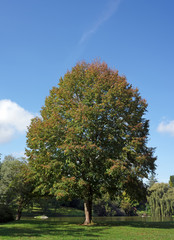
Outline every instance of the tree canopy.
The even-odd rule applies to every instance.
[[[27,136],[27,148],[26,152],[30,166],[33,170],[35,179],[38,183],[38,190],[44,193],[54,194],[57,198],[68,197],[77,197],[83,199],[85,204],[86,224],[91,222],[92,200],[107,192],[111,195],[120,193],[123,189],[129,196],[137,198],[143,195],[144,191],[138,191],[138,189],[145,189],[143,182],[143,178],[147,178],[149,173],[155,171],[155,164],[154,149],[147,146],[149,130],[149,121],[145,119],[144,115],[147,110],[147,104],[145,100],[141,98],[139,91],[130,85],[124,76],[119,76],[118,71],[110,69],[106,63],[102,63],[98,61],[90,63],[83,62],[79,63],[69,71],[61,78],[57,87],[53,87],[45,101],[45,105],[42,107],[41,116],[33,119],[28,129]]]

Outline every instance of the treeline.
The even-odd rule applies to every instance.
[[[25,213],[30,212],[33,207],[36,206],[40,208],[43,214],[49,213],[52,216],[54,212],[49,212],[49,209],[56,209],[63,206],[68,207],[76,208],[82,210],[84,209],[83,200],[79,199],[68,199],[56,200],[55,196],[47,195],[42,195],[40,189],[38,189],[36,183],[31,175],[29,167],[27,162],[25,158],[16,158],[10,155],[4,157],[3,161],[0,164],[0,222],[4,222],[16,219],[16,220],[20,220],[23,211],[25,208]],[[136,215],[137,207],[141,207],[144,205],[134,201],[133,201],[123,192],[122,196],[113,196],[112,200],[110,199],[109,194],[105,194],[100,198],[96,199],[93,204],[93,211],[95,215],[100,216],[105,216]]]
[[[52,216],[56,216],[56,210],[61,207],[69,207],[84,210],[83,200],[79,199],[63,199],[58,201],[54,196],[46,195],[42,195],[38,188],[36,183],[30,175],[30,172],[27,161],[23,158],[16,158],[10,155],[4,157],[4,159],[0,165],[0,222],[4,222],[15,219],[19,221],[25,208],[25,214],[30,213],[32,208],[36,206],[41,209],[42,213]],[[104,194],[101,198],[96,199],[93,204],[93,213],[97,216],[119,216],[126,215],[131,216],[136,215],[141,211],[145,212],[150,207],[151,214],[154,216],[171,216],[174,212],[174,176],[170,177],[169,184],[158,183],[154,175],[151,175],[148,183],[148,192],[147,201],[140,202],[133,200],[124,192],[119,196],[113,196],[112,200],[108,194]],[[55,211],[51,211],[48,209],[54,209]]]

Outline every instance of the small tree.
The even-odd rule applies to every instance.
[[[64,77],[60,79],[59,86],[54,88],[50,91],[50,95],[46,98],[45,105],[41,111],[41,117],[37,117],[33,119],[28,129],[27,138],[27,148],[26,152],[29,163],[34,173],[35,179],[38,183],[38,188],[43,194],[47,193],[54,194],[58,199],[64,197],[74,197],[84,199],[85,219],[84,224],[90,224],[92,220],[92,204],[93,200],[108,192],[110,195],[117,194],[124,189],[126,193],[133,197],[138,197],[140,187],[145,190],[142,180],[147,177],[149,172],[153,171],[156,168],[154,163],[156,159],[153,155],[154,149],[147,147],[148,134],[149,128],[148,120],[144,118],[147,106],[146,101],[142,99],[137,89],[135,89],[127,82],[125,77],[119,76],[117,71],[108,68],[107,63],[101,63],[96,61],[90,64],[83,62],[76,65],[72,70],[67,72]]]
[[[148,182],[148,186],[150,189],[153,185],[153,183],[154,185],[157,181],[155,173],[152,172],[149,178],[147,179],[149,180]]]
[[[0,189],[1,203],[11,207],[13,206],[13,210],[17,211],[16,220],[20,220],[23,208],[30,202],[33,196],[32,191],[34,190],[34,186],[32,182],[28,180],[29,170],[26,161],[23,159],[18,159],[10,155],[6,156],[5,156],[4,160],[2,163],[0,174],[1,177],[0,182]]]
[[[126,215],[131,216],[137,215],[136,211],[137,211],[136,207],[138,206],[138,202],[134,200],[133,202],[128,195],[124,192],[123,192],[121,201],[120,206],[123,209],[126,214]]]

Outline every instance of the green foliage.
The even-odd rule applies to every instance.
[[[151,210],[152,215],[155,216],[163,216],[161,217],[171,216],[174,212],[174,188],[169,186],[168,184],[162,183],[155,183],[150,189],[150,194],[148,198],[148,200]]]
[[[171,187],[174,187],[174,175],[171,175],[170,177],[169,184]]]
[[[123,211],[122,213],[119,207],[120,203],[119,199],[111,200],[108,194],[105,194],[101,197],[103,198],[99,198],[94,201],[93,208],[94,214],[98,216],[117,216],[124,215]]]
[[[45,101],[45,104],[41,111],[41,117],[37,117],[33,119],[28,129],[27,138],[27,148],[26,152],[30,166],[33,172],[34,180],[38,183],[37,190],[43,194],[53,194],[59,199],[79,198],[90,202],[108,192],[112,195],[119,194],[123,189],[133,198],[144,197],[144,189],[143,178],[147,178],[148,174],[155,169],[155,163],[156,158],[152,156],[155,149],[147,147],[146,143],[148,139],[149,129],[148,121],[144,117],[147,107],[146,101],[142,99],[137,89],[135,89],[127,82],[125,77],[119,76],[117,71],[109,69],[106,63],[94,62],[90,64],[83,62],[76,65],[72,70],[67,72],[64,77],[60,79],[58,87],[53,87]]]
[[[131,198],[125,193],[127,192],[123,192],[121,201],[120,206],[124,211],[127,216],[132,216],[137,215],[136,212],[137,211],[136,207],[139,205],[137,201],[133,200],[131,200]]]
[[[32,192],[34,188],[33,183],[30,181],[28,179],[29,170],[27,164],[24,159],[18,159],[10,155],[4,157],[4,159],[1,166],[0,175],[1,179],[0,180],[0,202],[5,205],[10,206],[18,212],[18,217],[20,218],[23,207],[27,204],[28,204],[32,197]]]

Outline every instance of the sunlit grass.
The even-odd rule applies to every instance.
[[[91,226],[84,226],[80,225],[81,221],[78,223],[74,223],[70,222],[64,218],[64,221],[34,220],[22,220],[17,222],[13,222],[6,224],[0,224],[0,239],[10,240],[13,239],[19,240],[18,239],[24,240],[33,239],[37,240],[46,239],[52,240],[59,239],[71,239],[76,240],[81,239],[83,240],[92,239],[123,240],[161,240],[174,240],[174,222],[155,222],[157,223],[149,222],[109,222],[105,223],[99,222],[98,224]]]

